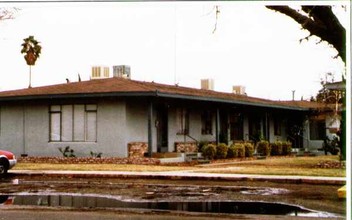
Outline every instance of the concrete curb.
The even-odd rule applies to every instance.
[[[302,176],[277,176],[263,175],[229,174],[202,173],[198,173],[189,171],[161,172],[133,172],[111,171],[42,171],[20,170],[10,170],[8,175],[25,176],[45,176],[60,177],[65,176],[73,178],[130,178],[153,179],[183,180],[207,180],[230,181],[262,181],[282,183],[307,184],[326,185],[346,185],[346,178],[342,177],[324,177]]]

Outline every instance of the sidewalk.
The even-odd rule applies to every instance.
[[[42,175],[49,176],[65,176],[81,178],[141,178],[160,179],[164,179],[191,180],[212,180],[235,181],[263,181],[287,183],[298,183],[315,184],[338,185],[342,185],[346,184],[346,177],[328,177],[306,176],[285,176],[261,175],[239,174],[225,174],[209,173],[193,172],[192,170],[186,171],[179,171],[157,172],[136,172],[114,171],[44,171],[22,170],[10,170],[9,174],[19,175],[42,176]]]

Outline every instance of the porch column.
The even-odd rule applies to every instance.
[[[151,157],[152,157],[153,138],[152,130],[153,120],[153,103],[154,102],[150,101],[148,111],[148,156]]]
[[[270,129],[269,131],[270,127],[268,114],[266,111],[265,116],[265,127],[266,133],[265,135],[267,140],[270,142]]]
[[[216,112],[215,128],[216,136],[216,145],[218,145],[220,140],[219,135],[220,137],[219,131],[220,133],[220,112],[218,108],[217,107]]]

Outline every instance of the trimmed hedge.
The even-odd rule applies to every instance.
[[[257,153],[263,156],[269,156],[270,154],[270,145],[268,141],[266,141],[262,140],[262,141],[257,142],[256,147]]]
[[[204,145],[202,149],[203,156],[208,159],[214,159],[216,155],[217,149],[216,145],[212,144],[206,144],[208,145]]]
[[[292,151],[292,143],[288,141],[284,141],[286,142],[282,142],[282,155],[290,155]]]
[[[282,143],[281,141],[275,141],[275,142],[270,144],[271,146],[271,155],[275,156],[278,155],[282,155],[283,150]]]
[[[236,143],[234,144],[229,147],[228,154],[228,158],[244,158],[245,156],[245,148],[244,144],[238,143]]]
[[[252,157],[254,152],[254,147],[252,143],[246,142],[245,144],[244,142],[245,152],[245,157]]]
[[[217,146],[216,151],[216,158],[219,159],[225,159],[227,156],[228,151],[228,147],[225,143],[221,143]]]
[[[228,149],[227,156],[227,158],[235,158],[236,156],[236,150],[234,146],[235,145],[231,145]]]
[[[198,152],[202,152],[203,147],[209,144],[209,143],[205,141],[200,141],[202,142],[198,142]]]

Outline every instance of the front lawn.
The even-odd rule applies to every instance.
[[[239,160],[222,160],[220,164],[219,161],[214,161],[210,164],[201,166],[197,166],[196,164],[175,164],[147,165],[125,164],[94,164],[96,163],[83,164],[57,163],[59,164],[49,163],[20,162],[12,169],[17,170],[65,170],[88,171],[119,171],[142,172],[158,172],[181,171],[215,173],[248,174],[275,175],[287,175],[310,176],[320,176],[341,177],[345,177],[346,173],[337,156],[296,157],[291,156],[289,157],[269,157],[265,159]]]
[[[225,173],[248,174],[278,175],[287,175],[310,176],[320,176],[341,177],[345,177],[346,173],[344,166],[340,162],[338,156],[327,156],[322,156],[292,157],[269,157],[265,159],[259,160],[250,160],[238,162],[230,163],[222,163],[217,166],[218,169],[209,169],[208,173],[209,172],[214,173]]]

